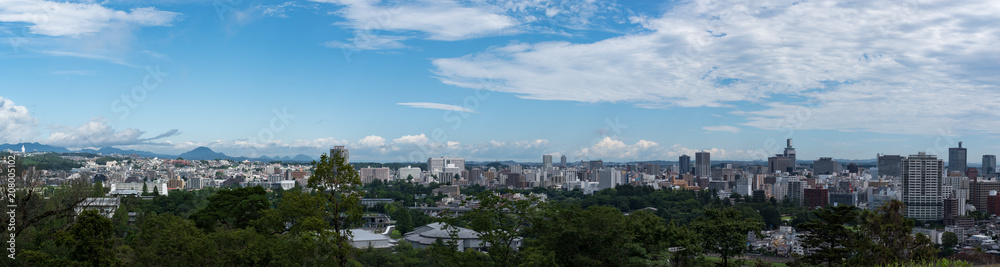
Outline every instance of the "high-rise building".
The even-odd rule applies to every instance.
[[[983,155],[982,162],[982,168],[983,174],[984,176],[994,174],[996,173],[996,156],[994,155]]]
[[[943,161],[932,155],[928,155],[923,152],[921,152],[916,155],[911,155],[903,161],[902,194],[903,201],[906,206],[905,213],[907,217],[923,221],[935,220],[939,220],[943,219],[943,202],[942,185]]]
[[[822,157],[813,163],[813,172],[817,174],[831,174],[838,173],[840,169],[840,166],[838,162],[829,157]]]
[[[792,140],[793,139],[789,138],[786,141],[786,149],[785,147],[783,156],[787,158],[790,158],[793,169],[797,164],[796,159],[796,152],[793,146],[792,145]]]
[[[567,165],[567,157],[564,155],[562,155],[560,159],[561,159],[561,167],[565,169],[565,168],[569,167]]]
[[[898,178],[902,176],[902,165],[903,157],[899,155],[883,155],[879,154],[877,162],[878,175],[891,178]]]
[[[786,157],[783,155],[779,154],[775,156],[768,158],[768,172],[771,174],[778,172],[785,173],[789,173],[793,171],[794,165],[792,158]]]
[[[958,142],[958,148],[949,148],[948,169],[949,172],[959,172],[964,173],[967,169],[967,149],[962,147],[962,142]]]
[[[603,168],[603,161],[601,160],[593,160],[589,162],[589,168],[592,169],[599,169]]]
[[[679,157],[679,174],[686,174],[691,172],[692,171],[691,162],[690,156],[686,155],[683,155]]]
[[[438,158],[429,158],[427,163],[429,172],[436,175],[443,172],[450,172],[457,173],[465,169],[465,160],[461,158],[455,158],[442,157]]]
[[[707,178],[711,177],[711,166],[710,153],[706,151],[701,152],[696,152],[695,159],[695,176],[699,178]]]
[[[546,171],[552,168],[552,155],[543,155],[543,163],[542,168],[543,166],[543,171]]]
[[[348,149],[343,146],[333,146],[335,147],[330,150],[330,154],[329,156],[332,161],[333,157],[333,154],[334,156],[335,152],[340,152],[341,156],[345,159],[344,160],[345,163],[349,163],[349,153]]]
[[[659,164],[649,163],[645,163],[645,168],[644,166],[645,173],[652,175],[660,175],[661,173],[661,168]]]
[[[803,205],[803,196],[806,183],[805,181],[797,180],[787,181],[787,185],[785,188],[786,192],[785,193],[785,198],[788,198],[793,203],[797,205]]]
[[[812,209],[813,208],[826,206],[829,202],[829,190],[822,188],[811,188],[803,190],[804,198],[804,203],[805,207]]]

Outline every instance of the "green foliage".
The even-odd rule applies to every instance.
[[[704,215],[691,223],[691,227],[701,235],[702,248],[720,254],[724,266],[728,266],[729,258],[739,255],[748,250],[747,239],[748,234],[763,229],[763,224],[758,218],[749,218],[737,210],[730,208],[721,208],[717,209],[706,209]]]
[[[140,226],[136,237],[130,245],[136,252],[136,264],[142,266],[209,266],[216,265],[220,257],[215,249],[216,245],[207,235],[192,222],[170,214],[150,216],[144,219]]]
[[[323,210],[327,213],[325,217],[330,218],[332,229],[318,232],[318,237],[324,241],[330,240],[333,244],[333,249],[329,253],[336,258],[340,265],[346,267],[348,263],[348,257],[352,252],[353,248],[350,244],[351,236],[349,229],[359,224],[363,215],[363,207],[359,204],[363,194],[360,188],[362,184],[358,173],[345,159],[338,151],[331,158],[323,154],[318,162],[313,161],[314,173],[308,180],[308,188],[315,190],[323,200]]]
[[[800,230],[809,232],[805,237],[803,241],[805,249],[816,249],[814,253],[803,258],[805,262],[818,265],[825,264],[828,266],[840,266],[844,264],[845,260],[851,256],[852,252],[851,246],[854,242],[855,233],[846,226],[855,224],[859,213],[853,206],[838,206],[814,210],[814,214],[819,218],[808,222],[800,224]]]
[[[904,204],[897,200],[893,200],[880,207],[876,212],[866,211],[861,216],[859,236],[853,246],[855,254],[851,261],[852,264],[869,265],[883,265],[913,261],[918,263],[928,261],[934,258],[938,251],[933,248],[929,239],[921,234],[911,235],[914,223],[903,216]]]
[[[262,187],[258,187],[227,189],[221,190],[208,198],[208,206],[191,214],[191,219],[196,223],[198,227],[210,232],[220,225],[228,229],[246,228],[254,220],[258,219],[262,216],[261,212],[270,207],[270,203],[266,197],[266,193]]]
[[[82,167],[83,165],[73,160],[63,158],[58,153],[45,153],[39,155],[24,157],[20,158],[20,163],[24,167],[34,167],[38,170],[63,171],[68,171],[74,168]]]
[[[535,216],[537,197],[524,200],[513,200],[502,196],[495,192],[483,192],[471,198],[478,203],[478,207],[463,214],[462,219],[468,221],[468,228],[478,232],[481,240],[489,245],[487,254],[498,266],[516,266],[522,255],[517,251],[524,227],[526,227],[530,219]]]

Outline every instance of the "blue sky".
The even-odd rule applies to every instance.
[[[963,140],[972,162],[999,151],[1000,111],[1000,5],[994,1],[760,1],[600,1],[497,0],[485,1],[430,0],[214,1],[75,1],[0,0],[0,143],[35,142],[77,148],[110,146],[178,154],[202,145],[234,156],[315,156],[338,144],[350,147],[354,161],[422,161],[432,156],[539,161],[542,154],[565,154],[572,161],[598,159],[609,161],[676,160],[677,156],[707,149],[715,159],[757,160],[781,151],[785,138],[793,138],[801,160],[825,157],[868,159],[879,153],[908,155],[921,151],[942,155]]]

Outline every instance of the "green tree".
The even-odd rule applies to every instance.
[[[929,239],[922,235],[912,235],[913,221],[904,217],[905,204],[897,200],[893,200],[880,207],[875,212],[867,211],[860,216],[860,236],[854,246],[854,255],[851,265],[882,265],[906,262],[912,260],[920,262],[931,259],[937,252],[932,246]]]
[[[721,257],[723,262],[723,266],[728,266],[729,259],[733,257],[741,254],[748,250],[747,237],[749,233],[758,231],[763,228],[763,223],[757,219],[744,217],[740,212],[732,208],[711,208],[705,210],[704,214],[691,223],[691,227],[701,235],[702,239],[702,245],[704,249],[718,253]]]
[[[522,256],[518,251],[518,244],[521,239],[523,229],[534,215],[536,208],[533,204],[537,202],[537,198],[532,198],[525,200],[514,200],[501,196],[496,192],[481,192],[471,199],[478,202],[479,206],[465,213],[461,216],[469,222],[467,226],[471,229],[479,233],[479,239],[488,244],[487,255],[497,264],[501,266],[516,266]]]
[[[954,254],[954,248],[958,243],[958,236],[953,232],[944,232],[941,237],[942,241],[941,246],[941,253],[939,253],[939,257],[946,257],[950,256]]]
[[[283,234],[288,233],[292,235],[296,235],[306,232],[319,232],[329,228],[329,224],[326,220],[327,214],[324,209],[324,199],[321,198],[314,194],[303,192],[298,189],[293,189],[284,193],[276,208],[266,210],[262,212],[262,217],[252,223],[256,228],[265,233],[272,234]]]
[[[168,214],[147,216],[139,226],[139,231],[133,240],[131,246],[136,252],[136,264],[140,266],[211,266],[218,264],[214,261],[219,258],[215,249],[216,245],[207,237],[203,231],[195,226],[193,222]]]
[[[363,213],[363,206],[359,205],[363,194],[360,189],[361,181],[358,172],[348,163],[340,152],[336,151],[331,158],[324,153],[318,162],[314,161],[314,174],[309,178],[307,187],[315,190],[325,201],[324,205],[333,229],[320,232],[320,238],[334,242],[332,254],[342,266],[346,267],[348,263],[348,258],[351,254],[353,249],[351,245],[352,234],[348,229],[360,223]]]
[[[838,206],[814,210],[814,213],[818,218],[808,222],[800,224],[799,228],[803,231],[809,232],[805,237],[803,242],[806,249],[815,249],[815,252],[803,258],[805,262],[818,265],[825,264],[828,266],[840,266],[844,264],[845,259],[849,258],[852,252],[851,246],[853,243],[854,232],[846,227],[856,222],[858,214],[854,206]]]
[[[191,214],[191,219],[195,222],[197,226],[210,232],[215,230],[216,226],[221,225],[227,229],[246,228],[253,221],[258,219],[262,216],[262,212],[270,207],[270,203],[266,196],[266,192],[262,187],[256,186],[257,187],[225,189],[218,191],[214,194],[208,197],[208,206]]]

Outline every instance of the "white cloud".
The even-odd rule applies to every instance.
[[[407,46],[401,42],[408,38],[400,36],[395,36],[377,35],[371,34],[373,35],[366,35],[356,36],[347,42],[335,41],[330,41],[324,44],[328,47],[353,50],[380,50],[405,48]]]
[[[95,3],[81,3],[57,2],[38,0],[5,0],[0,7],[0,22],[28,23],[31,33],[50,36],[76,36],[81,34],[94,33],[109,28],[121,25],[128,26],[168,26],[180,14],[173,12],[163,11],[150,7],[134,8],[128,11],[110,9]]]
[[[386,139],[382,137],[374,135],[370,135],[365,137],[358,141],[358,146],[363,147],[380,147],[385,145],[385,143]]]
[[[453,105],[441,104],[437,103],[417,102],[409,102],[405,103],[397,103],[397,105],[409,106],[410,107],[420,108],[435,109],[456,111],[472,113],[476,113],[476,111],[468,108]]]
[[[702,127],[702,129],[713,132],[725,132],[738,133],[742,130],[738,128],[733,126],[723,125],[719,125],[721,126],[708,126]]]
[[[347,19],[349,27],[362,31],[376,30],[389,31],[415,31],[427,34],[427,39],[453,41],[493,34],[513,26],[517,25],[517,21],[510,17],[492,12],[483,8],[462,5],[458,1],[444,0],[407,2],[403,4],[364,0],[324,0],[319,2],[333,3],[344,6],[337,14]]]
[[[406,135],[399,138],[393,139],[393,143],[398,144],[423,144],[428,142],[430,140],[424,135],[426,134],[420,134],[418,135]]]
[[[15,143],[32,141],[37,134],[38,120],[31,115],[26,107],[22,106],[18,106],[11,100],[0,96],[0,142],[5,143]]]
[[[335,13],[347,20],[343,25],[355,30],[355,36],[347,41],[333,41],[325,43],[328,47],[359,50],[396,49],[408,47],[401,42],[406,39],[417,38],[444,41],[454,41],[489,36],[513,34],[524,32],[539,32],[552,33],[557,31],[549,27],[555,26],[573,29],[583,29],[594,25],[593,20],[611,20],[619,24],[627,16],[611,1],[602,0],[586,1],[564,0],[498,0],[476,1],[440,0],[423,0],[399,2],[375,0],[311,0],[317,2],[337,4],[342,7]],[[544,17],[544,25],[530,25]]]
[[[436,74],[442,82],[456,86],[512,93],[526,99],[633,103],[641,107],[720,107],[741,109],[733,113],[748,117],[745,125],[767,129],[780,128],[783,123],[792,123],[796,129],[830,129],[912,134],[934,134],[933,129],[951,128],[961,132],[1000,132],[1000,127],[987,122],[1000,116],[1000,80],[1000,31],[992,26],[1000,7],[991,1],[922,1],[918,4],[887,1],[774,1],[747,6],[745,1],[697,0],[678,5],[658,18],[636,18],[648,31],[587,43],[553,41],[529,44],[517,43],[462,57],[434,59]],[[808,119],[786,119],[804,116],[792,112],[809,112]],[[478,82],[485,79],[496,82],[486,87]]]
[[[573,152],[574,156],[581,159],[589,159],[594,160],[601,159],[607,161],[627,161],[660,160],[675,160],[682,155],[687,155],[692,156],[697,152],[705,151],[710,153],[713,159],[742,160],[758,160],[760,152],[739,150],[727,150],[718,148],[702,149],[697,149],[687,148],[677,144],[667,147],[653,141],[644,140],[640,140],[633,144],[629,144],[622,141],[609,137],[605,137],[590,146],[582,148]]]
[[[150,138],[141,138],[145,132],[137,129],[130,128],[119,131],[115,130],[109,123],[108,120],[101,117],[97,117],[89,121],[78,127],[59,127],[52,129],[45,143],[50,145],[61,146],[69,148],[82,148],[105,147],[124,145],[135,145],[139,144],[158,145],[150,141],[170,137],[179,134],[178,130],[174,129]]]

